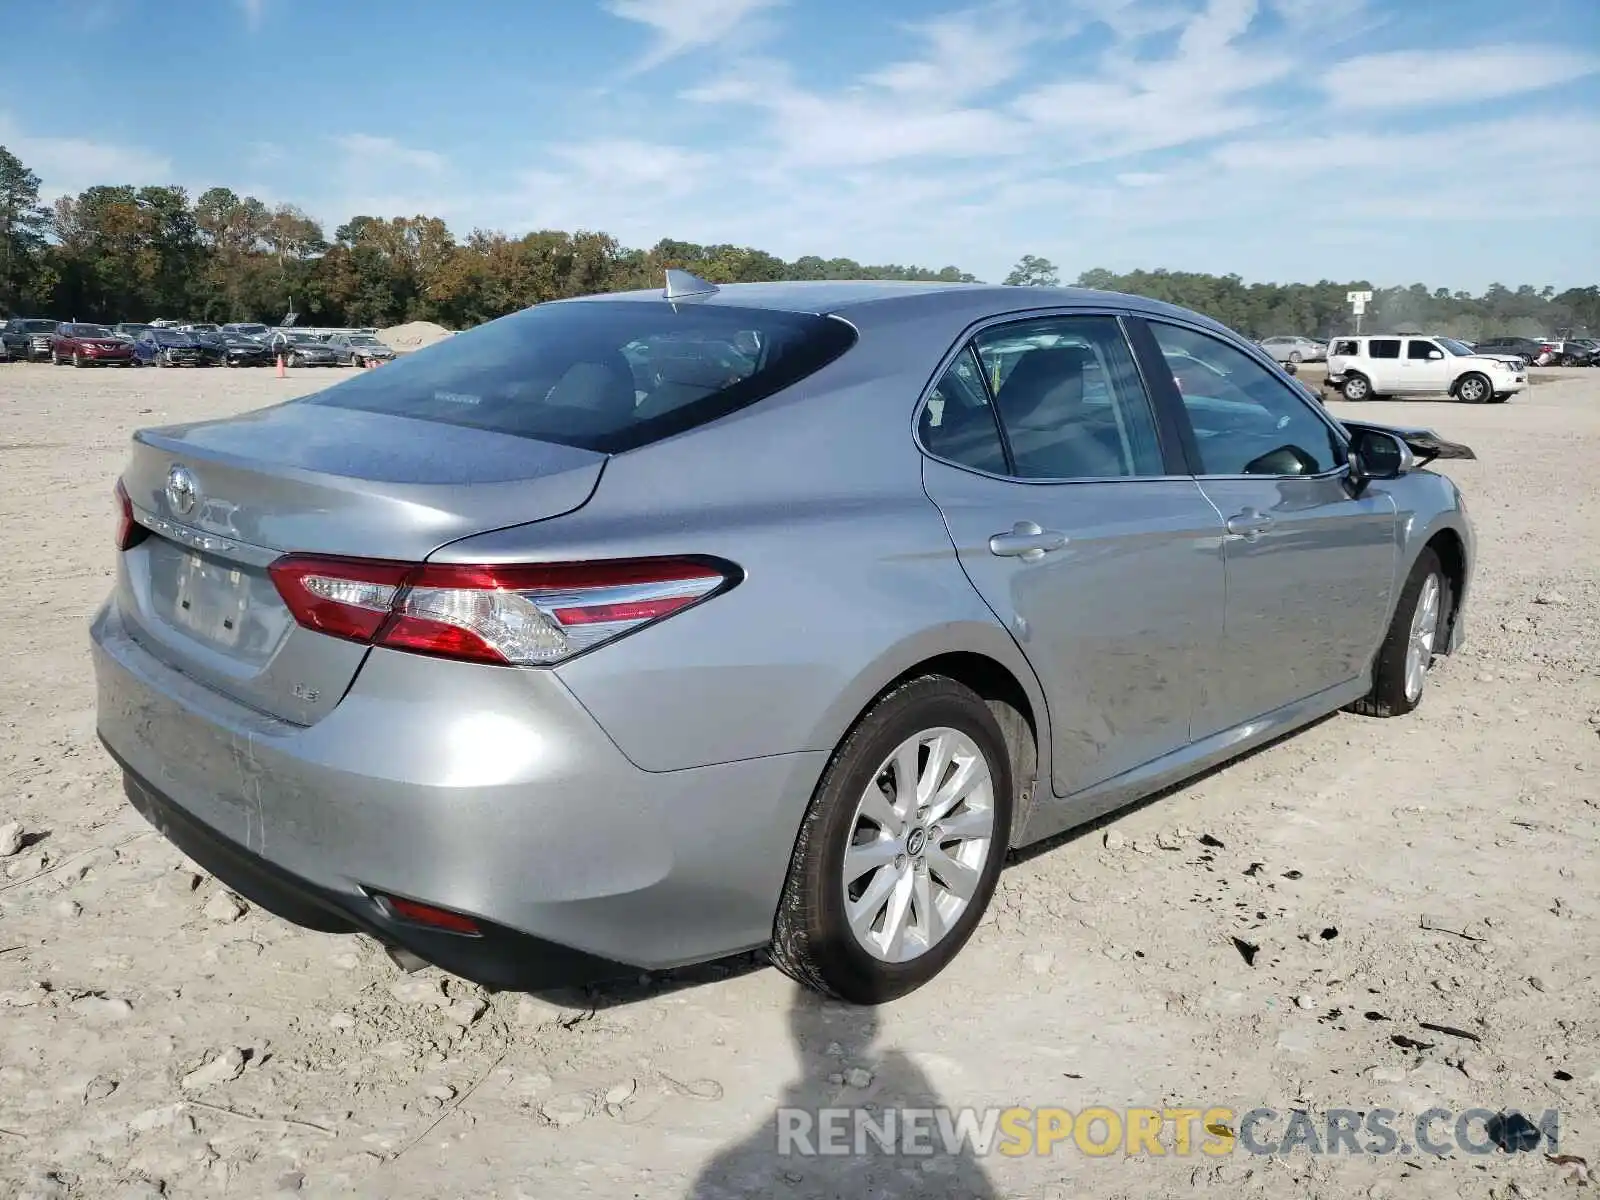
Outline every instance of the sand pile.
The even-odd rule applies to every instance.
[[[379,340],[398,351],[412,351],[451,337],[453,332],[429,321],[415,321],[378,331]]]

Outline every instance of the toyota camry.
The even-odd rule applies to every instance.
[[[717,286],[671,271],[665,289],[540,304],[292,402],[225,419],[138,431],[116,490],[118,566],[114,591],[93,622],[99,729],[137,808],[192,858],[261,906],[313,929],[367,932],[393,948],[494,986],[547,986],[663,969],[765,947],[778,967],[823,992],[863,1004],[890,1000],[934,979],[978,926],[1008,851],[1086,822],[1340,709],[1399,717],[1422,702],[1433,657],[1461,644],[1475,549],[1460,492],[1430,461],[1471,452],[1422,430],[1336,420],[1256,346],[1196,313],[1130,296],[1066,289],[844,282]]]

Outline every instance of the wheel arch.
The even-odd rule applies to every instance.
[[[1004,736],[1016,791],[1008,843],[1013,847],[1050,775],[1049,720],[1045,698],[1033,670],[1008,634],[997,626],[966,622],[909,639],[884,655],[861,673],[825,716],[812,743],[837,749],[847,735],[883,696],[912,679],[933,674],[951,678],[971,689],[987,703]]]
[[[1438,653],[1449,654],[1455,648],[1458,614],[1462,611],[1468,580],[1467,548],[1459,532],[1447,525],[1430,533],[1422,547],[1433,550],[1439,560],[1450,586],[1448,622],[1448,633]]]

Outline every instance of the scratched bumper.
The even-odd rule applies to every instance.
[[[646,772],[632,765],[551,672],[496,669],[374,649],[341,704],[312,726],[293,725],[244,707],[168,666],[128,634],[112,600],[98,613],[92,628],[100,737],[125,770],[182,817],[326,897],[358,907],[375,890],[450,908],[584,954],[642,969],[675,966],[754,947],[768,940],[790,842],[772,836],[779,815],[807,795],[827,756],[797,753],[669,772]],[[726,855],[730,836],[735,844],[776,846],[771,855]]]

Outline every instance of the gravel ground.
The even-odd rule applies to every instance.
[[[370,941],[302,932],[238,902],[155,836],[123,802],[116,773],[96,742],[85,628],[112,575],[110,486],[134,427],[236,412],[325,386],[332,372],[96,372],[0,365],[0,522],[12,571],[0,592],[0,828],[0,921],[0,1193],[35,1196],[731,1197],[916,1196],[1513,1196],[1569,1194],[1581,1166],[1524,1155],[1178,1155],[1092,1156],[1068,1143],[1051,1155],[778,1159],[772,1114],[776,1105],[1167,1106],[1309,1109],[1559,1109],[1562,1150],[1600,1163],[1600,1005],[1596,1004],[1600,774],[1599,371],[1571,373],[1501,406],[1371,403],[1362,413],[1431,426],[1476,448],[1480,460],[1447,465],[1466,491],[1481,543],[1465,653],[1441,664],[1421,711],[1392,722],[1341,715],[1011,866],[984,928],[941,981],[878,1012],[815,1004],[756,961],[571,995],[491,995],[431,970],[404,975]]]

